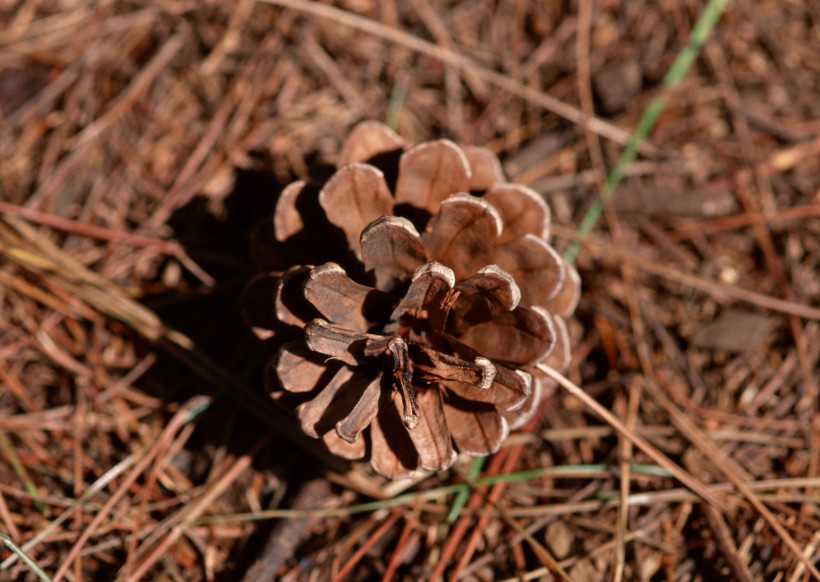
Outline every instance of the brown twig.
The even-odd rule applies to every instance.
[[[356,565],[371,547],[381,539],[389,529],[403,516],[399,510],[393,510],[389,516],[367,539],[346,562],[344,566],[337,572],[333,578],[333,582],[342,582],[352,572]]]
[[[598,118],[586,120],[581,111],[542,92],[523,85],[504,75],[480,66],[462,55],[432,44],[410,34],[387,27],[382,24],[327,5],[301,0],[259,0],[264,2],[289,8],[315,16],[328,19],[403,46],[469,72],[519,97],[577,124],[588,125],[595,132],[622,145],[627,143],[630,134]],[[640,148],[647,153],[653,152],[655,148],[645,145]]]
[[[666,469],[705,500],[725,512],[729,508],[700,483],[673,463],[644,439],[626,427],[613,415],[574,384],[553,370],[540,364],[540,369],[606,421],[661,466]],[[805,566],[811,574],[820,580],[820,572],[803,553],[799,546],[780,521],[761,501],[743,478],[745,472],[727,457],[714,451],[717,455],[710,455],[710,459],[738,489],[739,491],[762,516],[766,521],[782,538],[792,552]],[[666,399],[659,391],[653,391],[653,398],[660,403]],[[680,416],[678,422],[682,424],[689,423],[685,416]],[[691,438],[695,430],[686,435]],[[705,451],[709,452],[709,447],[702,447]],[[674,410],[666,406],[668,412]]]
[[[285,562],[295,555],[299,544],[305,536],[308,529],[318,521],[317,516],[304,516],[280,521],[272,528],[258,557],[245,574],[243,578],[244,582],[254,582],[260,580],[272,580],[276,578],[278,571]],[[326,479],[313,479],[301,485],[291,503],[291,507],[295,509],[307,508],[321,503],[331,493]]]
[[[820,320],[820,309],[790,301],[772,297],[730,285],[719,283],[669,267],[659,264],[655,261],[642,257],[634,252],[612,243],[606,243],[593,236],[580,237],[575,232],[555,224],[553,230],[557,236],[578,242],[595,257],[604,258],[611,258],[634,264],[638,269],[710,294],[717,299],[743,301],[763,308],[812,320]]]
[[[715,538],[716,544],[728,562],[734,578],[740,582],[751,582],[753,578],[748,568],[739,555],[735,544],[732,537],[732,533],[721,514],[712,507],[706,505],[705,510],[708,522]]]
[[[58,582],[63,578],[71,564],[78,556],[85,544],[109,515],[109,513],[127,492],[129,488],[140,476],[154,460],[158,454],[181,428],[192,419],[191,414],[202,408],[210,399],[204,396],[198,396],[191,399],[180,408],[165,428],[156,443],[136,464],[127,477],[122,481],[90,523],[80,535],[64,558],[61,565],[53,576],[53,581]]]

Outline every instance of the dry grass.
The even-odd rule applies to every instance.
[[[290,0],[218,2],[0,1],[0,533],[4,534],[0,579],[36,580],[35,567],[14,557],[20,547],[51,580],[310,580],[531,579],[567,576],[574,580],[806,580],[816,576],[820,558],[820,179],[820,13],[811,2],[736,0],[727,9],[688,75],[672,89],[662,89],[662,77],[685,44],[702,2],[345,0],[346,21],[332,22],[325,6]],[[499,153],[511,178],[543,193],[553,208],[558,245],[581,244],[577,262],[586,289],[573,330],[579,343],[566,391],[556,393],[535,430],[515,436],[480,468],[463,465],[372,502],[378,490],[341,466],[306,461],[305,444],[260,389],[265,352],[242,323],[235,300],[255,268],[247,252],[251,230],[271,212],[280,188],[330,162],[349,126],[363,118],[386,120],[411,142],[440,136],[487,145]],[[606,218],[588,238],[574,232],[645,108],[660,94],[668,106],[613,196]],[[467,482],[466,505],[448,520],[460,484]],[[592,410],[596,402],[615,417],[607,422]]]

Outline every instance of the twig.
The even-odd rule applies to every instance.
[[[540,543],[527,531],[510,516],[509,516],[504,508],[498,503],[498,499],[478,488],[475,482],[467,481],[480,494],[484,497],[487,503],[491,505],[502,519],[513,529],[528,542],[533,551],[544,566],[551,574],[564,582],[569,582],[571,578],[544,546]]]
[[[111,229],[28,208],[15,205],[0,201],[0,213],[19,216],[29,221],[59,229],[65,232],[70,232],[103,240],[125,244],[137,247],[153,248],[162,253],[170,255],[176,258],[206,285],[211,286],[215,285],[214,279],[193,261],[188,255],[183,246],[176,241],[159,239],[143,235]]]
[[[538,368],[555,380],[560,385],[586,405],[660,465],[668,470],[677,478],[705,500],[726,512],[727,508],[723,502],[718,500],[703,484],[684,471],[644,439],[626,427],[613,415],[576,385],[550,368],[539,363]],[[820,573],[775,515],[764,505],[745,480],[739,477],[737,465],[724,456],[723,459],[711,459],[772,528],[783,540],[787,546],[813,576],[820,580]]]
[[[168,440],[180,429],[193,420],[211,400],[204,396],[196,396],[182,405],[163,431],[152,448],[138,461],[130,473],[119,485],[109,498],[101,509],[82,533],[67,554],[63,557],[63,561],[53,578],[53,582],[59,582],[65,575],[70,565],[79,554],[86,542],[96,531],[122,497],[128,492],[130,487],[152,462]]]
[[[134,464],[136,456],[130,455],[107,471],[92,484],[86,490],[82,496],[66,506],[65,510],[57,518],[42,529],[22,546],[22,551],[28,551],[54,532],[80,508],[86,505],[88,501]],[[12,556],[0,563],[0,572],[12,566],[16,560],[17,556]],[[54,503],[50,499],[48,503]]]
[[[698,54],[700,48],[706,40],[727,4],[729,0],[710,0],[690,34],[688,45],[680,52],[663,79],[664,87],[673,87],[685,76]],[[641,144],[648,136],[666,106],[666,98],[658,95],[646,108],[620,157],[606,178],[606,190],[601,195],[608,196],[620,182],[627,167],[635,157]],[[600,218],[603,208],[602,199],[599,197],[583,218],[576,232],[583,237],[590,233]],[[579,249],[577,241],[568,247],[564,258],[572,263]]]
[[[318,516],[302,516],[278,522],[271,530],[257,560],[252,565],[243,577],[243,582],[255,582],[261,580],[274,580],[280,567],[289,559],[295,555],[298,545],[302,540],[306,532],[316,520]],[[295,509],[300,509],[315,505],[328,495],[330,491],[326,479],[313,479],[301,485],[290,506]]]
[[[43,582],[52,582],[46,573],[21,549],[7,536],[4,534],[0,533],[0,539],[7,548],[13,552],[13,556],[21,559],[38,577]]]
[[[737,287],[712,281],[659,264],[655,261],[638,255],[634,250],[630,250],[611,242],[604,242],[592,236],[582,237],[570,229],[552,224],[552,230],[557,236],[577,241],[596,258],[612,258],[633,264],[641,270],[684,285],[706,292],[718,299],[730,299],[746,302],[763,308],[812,320],[820,320],[820,308],[813,307],[772,297]]]
[[[390,28],[378,22],[321,3],[304,0],[259,0],[259,1],[297,10],[318,17],[330,20],[337,24],[351,27],[426,55],[458,68],[463,69],[515,95],[547,110],[574,123],[588,125],[593,131],[619,144],[626,144],[629,139],[629,133],[603,120],[596,118],[587,120],[581,111],[540,91],[531,88],[511,79],[505,75],[480,66],[468,58],[445,48],[435,45],[403,31]],[[644,151],[653,152],[655,148],[643,146]]]
[[[399,510],[393,510],[390,515],[369,537],[356,551],[345,564],[345,566],[333,577],[333,582],[342,582],[371,547],[401,518],[402,514]]]
[[[681,468],[633,430],[627,427],[610,412],[586,393],[582,389],[554,370],[540,363],[537,367],[560,385],[613,427],[621,435],[627,439],[640,449],[659,465],[665,469],[704,500],[724,510],[728,510],[726,503],[714,495],[705,485]]]
[[[578,30],[576,44],[576,56],[578,71],[578,90],[583,112],[588,119],[594,116],[590,58],[590,41],[593,6],[593,0],[580,0],[578,11]],[[622,501],[619,512],[615,541],[615,563],[613,567],[613,582],[621,582],[624,576],[625,562],[625,540],[629,516],[626,500],[630,494],[629,461],[632,455],[632,448],[629,441],[621,439],[619,443],[619,456],[621,460],[620,491]],[[612,204],[612,194],[609,183],[603,179],[606,174],[603,152],[598,136],[585,127],[585,139],[598,182],[599,200],[604,208],[608,226],[618,244],[624,245],[624,238],[620,224]],[[648,358],[644,357],[648,351],[643,340],[643,323],[641,319],[637,296],[633,266],[627,263],[620,263],[619,267],[624,284],[632,328],[644,372],[647,373]],[[639,399],[640,385],[636,384],[636,390],[630,390],[630,412],[627,418],[629,428],[633,430]]]
[[[76,137],[72,151],[60,164],[49,178],[39,186],[29,200],[29,205],[47,197],[54,191],[65,186],[77,166],[83,163],[87,149],[105,131],[131,109],[135,101],[147,90],[178,52],[185,45],[183,33],[179,33],[166,41],[160,50],[133,80],[118,99],[110,106],[106,112],[84,128]]]
[[[123,582],[135,582],[145,579],[145,574],[168,550],[182,535],[186,530],[178,525],[187,520],[195,519],[210,508],[213,503],[252,463],[253,451],[233,460],[220,472],[216,475],[216,479],[199,498],[186,503],[177,513],[170,518],[165,520],[142,544],[135,553],[135,559],[143,559],[134,571],[122,578]],[[162,540],[154,545],[157,536],[168,532]],[[254,447],[256,449],[268,439],[263,439]]]
[[[726,559],[732,572],[734,579],[740,582],[752,582],[753,578],[746,564],[743,562],[738,554],[736,546],[732,538],[731,531],[725,522],[722,515],[712,507],[706,505],[705,510],[707,519],[714,536],[715,542],[717,546],[721,551]]]

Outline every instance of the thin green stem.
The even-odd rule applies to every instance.
[[[568,465],[526,470],[508,474],[485,476],[470,480],[468,484],[453,484],[395,496],[391,498],[336,508],[290,509],[273,509],[250,513],[215,515],[202,517],[182,525],[189,527],[229,521],[258,521],[270,519],[289,518],[305,516],[347,516],[362,513],[366,513],[399,506],[408,505],[422,501],[440,499],[459,494],[464,487],[491,485],[503,482],[507,483],[524,481],[547,476],[558,478],[565,474],[569,478],[575,478],[587,474],[591,477],[599,477],[603,474],[616,475],[619,469],[616,465],[598,464]],[[631,473],[654,477],[671,477],[670,473],[660,466],[635,464],[629,467]]]
[[[468,499],[470,489],[468,485],[464,483],[457,493],[447,517],[447,521],[451,524],[455,522]],[[486,457],[475,457],[467,475],[469,481],[475,480],[479,474],[486,460]]]
[[[599,192],[599,196],[584,216],[577,230],[579,235],[586,236],[591,232],[599,220],[603,210],[603,202],[610,197],[620,182],[626,169],[636,156],[640,144],[647,138],[667,104],[666,98],[661,95],[654,98],[646,108],[629,140],[617,161],[610,171],[604,184]],[[672,87],[683,79],[697,56],[701,48],[724,11],[729,0],[710,0],[691,32],[687,44],[679,53],[664,77],[662,85],[665,90]],[[565,251],[564,258],[569,264],[574,262],[580,247],[578,242],[572,242]]]
[[[35,494],[39,492],[37,487],[26,468],[17,455],[15,450],[6,433],[0,430],[0,449],[5,455],[15,474],[16,473],[28,493]],[[50,518],[51,514],[47,506],[41,502],[35,500],[35,505],[42,515],[47,518]]]
[[[20,548],[6,535],[0,533],[0,540],[12,553],[16,555],[25,563],[27,567],[37,575],[42,582],[51,582],[51,578]]]

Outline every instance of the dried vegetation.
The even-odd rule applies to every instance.
[[[53,580],[420,579],[504,580],[567,575],[574,580],[803,580],[818,576],[820,506],[820,282],[820,13],[812,2],[735,0],[728,7],[686,78],[669,90],[661,82],[703,9],[702,2],[347,0],[342,21],[326,18],[327,6],[295,0],[151,3],[6,0],[0,4],[0,530],[4,536],[0,579],[33,580],[37,575],[9,549],[20,548]],[[579,239],[575,230],[644,109],[660,94],[668,105],[595,231],[581,241],[576,262],[585,292],[569,330],[575,345],[568,377],[615,417],[605,423],[571,389],[554,393],[534,432],[515,433],[479,468],[466,461],[400,489],[378,488],[329,458],[264,393],[261,374],[269,352],[248,330],[238,308],[240,291],[258,269],[249,252],[251,235],[272,214],[280,191],[294,179],[326,179],[349,129],[360,119],[387,120],[408,143],[443,138],[487,147],[498,154],[510,179],[542,194],[552,209],[552,242],[560,252]],[[467,505],[448,517],[460,491]],[[581,113],[593,104],[597,118]]]

